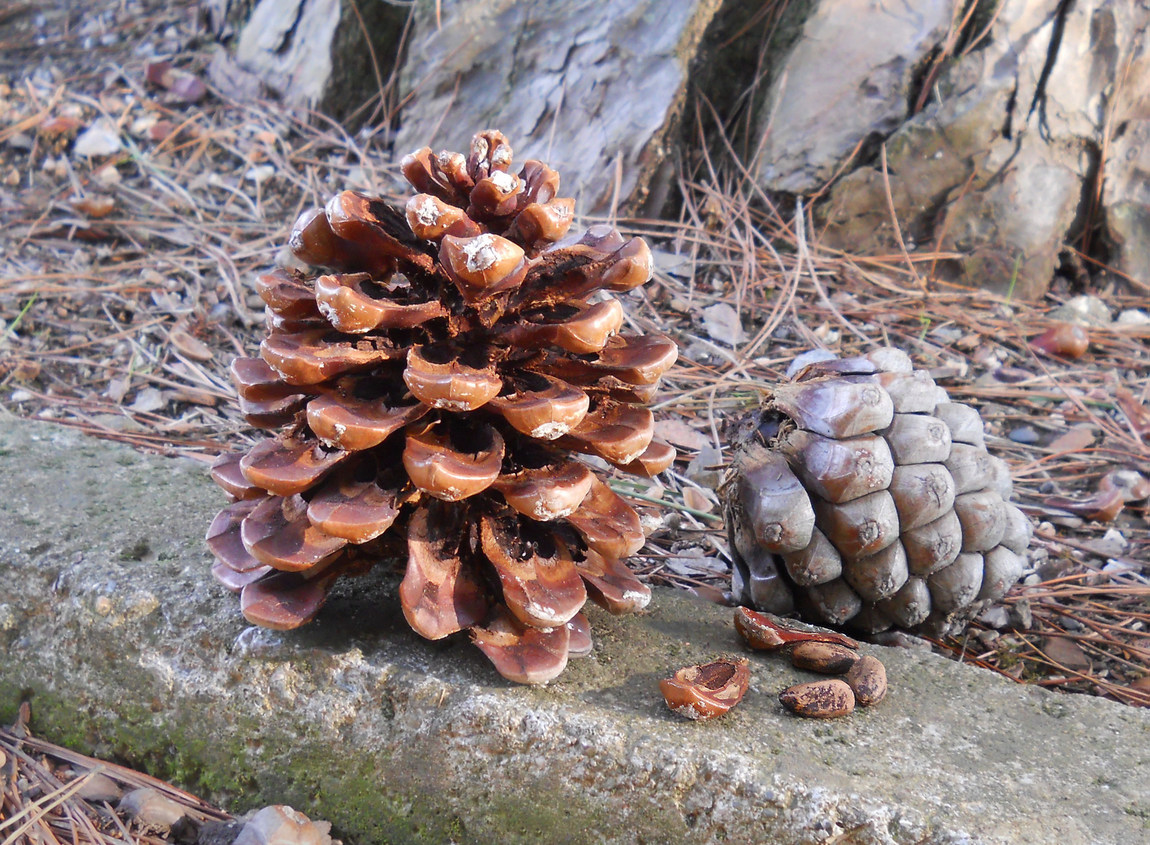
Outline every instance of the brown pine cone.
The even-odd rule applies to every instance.
[[[724,491],[728,530],[734,558],[732,590],[737,601],[781,615],[797,611],[812,621],[874,633],[893,627],[943,634],[960,630],[982,607],[1001,598],[1022,574],[1032,529],[1026,516],[1009,502],[1012,489],[1007,465],[986,451],[981,417],[973,407],[950,402],[945,391],[898,350],[883,347],[860,357],[814,363],[775,390],[760,410],[744,423]]]
[[[527,161],[516,176],[507,139],[491,130],[473,137],[470,155],[422,149],[403,159],[403,173],[419,192],[403,210],[349,190],[298,218],[289,241],[295,256],[318,270],[301,276],[278,268],[257,279],[266,306],[268,334],[257,358],[238,358],[231,367],[243,412],[252,425],[281,431],[240,457],[226,454],[215,463],[212,477],[237,500],[218,514],[207,535],[219,581],[241,594],[241,611],[254,624],[289,630],[313,619],[339,575],[359,574],[397,551],[408,558],[399,598],[411,628],[431,640],[466,629],[504,677],[524,683],[544,683],[562,672],[569,656],[591,649],[589,628],[581,610],[588,595],[615,614],[643,608],[651,593],[622,562],[645,543],[637,514],[572,453],[594,456],[628,472],[652,476],[671,465],[675,450],[653,437],[653,418],[645,404],[678,353],[666,337],[623,334],[624,308],[612,295],[649,281],[652,255],[642,239],[626,239],[606,225],[569,237],[574,200],[558,197],[559,175],[539,161]]]

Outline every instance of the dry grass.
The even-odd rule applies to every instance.
[[[82,755],[32,736],[27,729],[28,707],[25,703],[20,710],[20,719],[10,728],[0,726],[0,768],[4,776],[0,798],[0,841],[5,845],[20,843],[42,843],[48,845],[160,845],[170,839],[136,827],[128,816],[112,807],[114,800],[97,800],[117,792],[127,793],[137,789],[148,789],[175,803],[187,817],[197,823],[230,821],[232,817],[190,794],[149,776],[115,764]]]

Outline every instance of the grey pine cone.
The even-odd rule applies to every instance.
[[[726,518],[733,557],[732,591],[737,602],[780,615],[795,612],[813,621],[875,633],[892,627],[940,634],[960,631],[981,608],[1001,598],[1021,576],[1033,527],[1011,500],[1010,474],[1004,463],[986,451],[981,417],[973,407],[951,402],[946,392],[899,350],[882,347],[863,356],[813,363],[777,389],[741,430],[724,490]]]

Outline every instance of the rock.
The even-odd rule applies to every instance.
[[[1010,627],[1017,630],[1027,631],[1031,629],[1033,625],[1033,614],[1028,600],[1023,600],[1012,603],[1009,609],[1009,615]]]
[[[1064,243],[1074,241],[1086,208],[1081,199],[1094,190],[1094,175],[1110,114],[1114,80],[1124,78],[1123,95],[1133,102],[1150,86],[1146,76],[1124,72],[1150,19],[1147,6],[1114,0],[1069,4],[1052,1],[1007,0],[998,7],[986,38],[955,60],[938,77],[938,94],[886,139],[890,193],[905,241],[962,253],[962,258],[937,263],[939,276],[1023,298],[1035,298],[1047,289]],[[862,253],[897,250],[881,167],[873,161],[840,179],[820,214],[828,222],[825,244]],[[1134,168],[1122,184],[1127,186],[1125,211],[1131,235],[1139,231],[1141,207],[1127,199],[1144,185]],[[1113,167],[1128,167],[1112,146],[1106,161]]]
[[[348,0],[260,0],[254,4],[243,0],[208,0],[209,19],[217,36],[225,38],[238,29],[232,54],[218,53],[208,70],[214,83],[229,95],[253,96],[251,77],[259,80],[291,106],[317,109],[339,119],[348,119],[380,89],[390,75],[408,10],[404,6],[386,2],[352,2]],[[370,50],[364,32],[371,34]],[[379,66],[373,66],[372,51]]]
[[[1102,327],[1108,327],[1111,323],[1111,312],[1106,303],[1096,296],[1086,295],[1082,295],[1073,297],[1060,306],[1051,310],[1046,316],[1052,320],[1063,320],[1085,326]]]
[[[1141,36],[1134,39],[1133,56],[1125,59],[1117,76],[1112,78],[1117,95],[1112,101],[1111,127],[1122,127],[1108,137],[1109,148],[1102,164],[1103,185],[1102,204],[1105,216],[1105,230],[1112,249],[1111,261],[1119,272],[1145,283],[1150,279],[1150,114],[1145,109],[1150,77],[1150,55],[1143,22]],[[1097,15],[1109,42],[1103,48],[1109,53],[1116,52],[1133,33],[1121,28],[1132,23],[1110,8],[1107,15]]]
[[[685,473],[686,477],[690,479],[702,487],[717,489],[722,479],[723,472],[722,468],[723,458],[720,450],[708,442],[689,463]]]
[[[978,618],[979,622],[991,628],[998,630],[1004,629],[1008,626],[1010,618],[1009,613],[1006,607],[1001,605],[992,605],[982,612]]]
[[[1065,845],[1142,841],[1150,793],[1146,778],[1114,778],[1113,772],[1138,771],[1150,731],[1150,710],[1018,684],[989,672],[917,650],[863,646],[885,664],[891,688],[881,706],[837,723],[800,720],[785,715],[774,694],[810,677],[775,657],[747,653],[754,683],[738,707],[703,731],[668,712],[656,682],[677,668],[741,650],[729,610],[659,587],[648,613],[620,618],[591,607],[596,649],[546,688],[523,688],[503,682],[476,649],[454,639],[431,643],[410,632],[394,595],[399,576],[385,565],[335,591],[315,624],[269,637],[258,651],[233,647],[246,625],[231,597],[212,581],[202,535],[223,498],[199,462],[150,456],[58,426],[9,419],[0,430],[0,473],[20,480],[20,495],[0,497],[0,572],[17,625],[1,634],[6,659],[0,662],[0,722],[11,723],[23,695],[33,696],[33,729],[39,736],[122,761],[239,809],[286,802],[327,821],[345,842],[448,842],[813,842],[832,838],[876,845],[1035,842],[1035,832]],[[99,594],[120,603],[141,590],[158,598],[161,612],[101,618],[92,609]],[[145,563],[121,552],[146,536],[153,552]]]
[[[710,338],[735,348],[745,340],[745,334],[737,311],[730,305],[721,301],[702,310],[704,328]]]
[[[798,193],[814,192],[832,178],[842,161],[861,144],[893,133],[905,119],[921,64],[943,39],[952,16],[953,4],[943,0],[891,5],[868,0],[823,0],[817,3],[803,25],[801,37],[773,75],[775,80],[760,118],[759,132],[764,138],[758,173],[759,182],[770,190]]]
[[[513,143],[519,162],[530,157],[545,160],[563,176],[562,194],[575,197],[580,214],[638,205],[646,197],[667,153],[688,85],[687,68],[721,0],[683,0],[673,3],[645,0],[627,3],[604,3],[599,0],[463,0],[449,5],[420,0],[402,79],[402,95],[413,97],[404,108],[395,147],[400,153],[419,148],[466,150],[472,133],[490,126],[501,129]]]
[[[186,815],[184,807],[154,789],[148,788],[138,788],[127,793],[119,800],[118,809],[131,818],[136,825],[149,831],[166,831]]]
[[[1126,328],[1133,327],[1141,327],[1150,324],[1150,315],[1143,310],[1139,309],[1126,309],[1121,312],[1115,321],[1115,325]]]
[[[99,772],[86,773],[84,782],[77,791],[77,796],[87,801],[99,804],[105,802],[113,804],[120,800],[123,795],[123,791],[115,780]]]
[[[1007,435],[1009,439],[1015,442],[1025,444],[1032,444],[1038,442],[1040,436],[1036,430],[1031,426],[1020,426],[1010,430]]]
[[[333,839],[328,835],[331,823],[325,822],[316,823],[309,820],[307,816],[286,805],[272,805],[259,810],[244,826],[232,845],[331,845]]]
[[[100,118],[77,136],[72,148],[72,152],[75,157],[95,157],[112,155],[121,149],[122,143],[115,125],[108,119]]]

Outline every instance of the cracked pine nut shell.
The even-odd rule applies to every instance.
[[[885,666],[878,658],[870,655],[864,655],[847,672],[846,681],[852,690],[856,701],[861,706],[870,706],[876,704],[886,696],[887,688],[887,682]]]
[[[835,718],[847,715],[853,711],[855,704],[855,697],[851,688],[845,681],[837,679],[825,679],[792,686],[779,694],[779,700],[787,710],[803,717],[824,719]]]
[[[660,681],[660,689],[669,708],[678,714],[695,721],[704,721],[723,715],[741,701],[749,686],[749,661],[745,658],[732,659],[719,658],[710,662],[681,668],[670,678]]]
[[[884,347],[853,358],[818,361],[799,368],[791,380],[776,387],[760,409],[746,418],[734,438],[731,469],[723,491],[732,558],[732,591],[735,602],[783,616],[795,612],[812,623],[847,627],[869,634],[894,627],[937,635],[957,633],[989,603],[999,600],[1023,573],[1030,532],[1029,520],[1012,503],[1009,467],[986,450],[981,417],[975,408],[952,402],[925,370],[915,370],[906,353]]]

